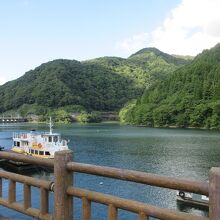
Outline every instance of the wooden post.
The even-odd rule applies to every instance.
[[[89,200],[85,197],[83,197],[82,200],[82,220],[91,220],[91,201]]]
[[[9,204],[15,202],[16,200],[16,182],[12,180],[9,180],[9,186],[8,191],[9,189],[8,194],[8,202]]]
[[[148,220],[149,219],[147,215],[146,217],[146,214],[142,212],[140,212],[138,218],[138,220]]]
[[[67,187],[72,185],[73,183],[73,176],[72,171],[69,171],[66,169],[67,163],[73,160],[73,152],[69,150],[65,150],[67,151],[60,151],[55,153],[54,166],[54,179],[55,177],[54,184],[54,220],[72,220],[73,218],[73,201],[72,196],[68,196],[67,193]]]
[[[114,205],[110,204],[108,208],[108,220],[117,220],[118,218],[117,219],[118,215],[118,211],[116,207]]]
[[[24,183],[23,187],[24,195],[24,208],[25,210],[29,208],[30,206],[31,208],[31,189],[30,185],[29,185],[25,183]]]
[[[220,218],[220,168],[212,167],[209,174],[209,216],[210,220],[219,220]]]
[[[49,194],[48,190],[47,190],[43,188],[41,188],[40,191],[40,212],[42,216],[48,213],[48,207],[49,205],[48,202],[49,204],[48,199]]]

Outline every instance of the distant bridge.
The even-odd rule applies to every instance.
[[[0,123],[14,123],[27,122],[27,118],[17,117],[0,117]]]

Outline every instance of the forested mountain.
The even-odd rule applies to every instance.
[[[159,50],[155,48],[145,48],[132,55],[127,59],[116,57],[104,57],[91,60],[85,62],[85,63],[96,64],[100,65],[113,71],[125,77],[132,79],[137,87],[142,88],[147,88],[154,83],[167,77],[167,74],[171,73],[176,69],[181,66],[191,62],[191,59],[187,59],[182,57],[177,57],[164,53]]]
[[[215,47],[209,50],[205,50],[194,59],[191,64],[185,65],[184,67],[180,68],[168,76],[166,80],[161,81],[147,89],[145,91],[142,97],[128,104],[121,110],[120,115],[122,121],[128,123],[139,125],[154,126],[168,126],[193,127],[220,128],[220,44],[217,44]]]
[[[141,96],[145,88],[161,79],[165,78],[168,74],[172,72],[180,66],[188,62],[188,61],[181,58],[176,58],[161,52],[154,48],[150,48],[138,52],[127,59],[115,57],[105,57],[87,61],[81,62],[73,60],[65,60],[61,59],[52,61],[41,65],[33,70],[26,73],[21,77],[16,80],[8,82],[0,87],[0,112],[4,112],[13,109],[19,109],[24,110],[31,106],[33,113],[44,114],[47,108],[53,109],[65,106],[70,106],[85,109],[88,111],[96,110],[101,111],[119,110],[124,104],[130,100]]]

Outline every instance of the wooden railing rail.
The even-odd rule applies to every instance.
[[[130,200],[121,198],[92,191],[74,187],[68,187],[67,190],[67,194],[76,197],[81,198],[83,201],[82,212],[84,216],[87,216],[82,220],[90,220],[91,218],[91,201],[93,202],[100,203],[106,205],[110,207],[109,210],[113,210],[113,206],[115,208],[117,213],[117,209],[120,209],[132,212],[139,214],[139,218],[144,215],[143,219],[145,219],[150,216],[150,217],[154,217],[159,219],[180,220],[207,220],[209,219],[205,217],[195,216],[191,214],[185,213],[180,212],[168,209],[161,208],[151,205],[140,202]],[[113,218],[116,219],[118,218]]]
[[[128,181],[136,182],[139,183],[171,189],[187,191],[187,192],[191,192],[204,195],[209,195],[209,186],[207,182],[195,181],[193,181],[171,177],[169,177],[158,175],[148,173],[144,172],[130,170],[99,166],[89,164],[85,164],[73,162],[69,162],[68,164],[67,162],[67,169],[70,171],[83,173],[101,176]]]
[[[32,186],[40,188],[45,188],[43,189],[50,190],[51,188],[52,182],[50,181],[39,179],[31,177],[21,175],[5,171],[1,171],[0,174],[0,178],[10,179],[11,180],[15,182],[25,183]]]
[[[48,200],[49,192],[52,188],[53,184],[53,182],[42,180],[17,174],[11,173],[12,172],[1,171],[0,174],[0,204],[4,206],[18,211],[23,213],[34,217],[38,219],[47,220],[52,219],[52,214],[51,216],[48,212],[49,202]],[[40,188],[40,209],[32,208],[31,205],[31,186],[37,187]],[[20,203],[16,202],[16,182],[23,183],[23,194],[24,199],[23,203]],[[2,197],[2,179],[7,179],[9,184],[8,191],[8,198],[6,199]]]
[[[52,168],[54,167],[54,160],[52,159],[48,160],[39,158],[36,158],[31,156],[14,153],[1,151],[0,152],[0,158],[3,159],[16,161],[21,162],[27,163],[40,166]]]
[[[139,220],[146,220],[150,217],[166,220],[220,220],[220,168],[212,168],[210,172],[209,182],[193,181],[163,176],[142,172],[115,168],[98,166],[73,162],[73,154],[71,150],[56,152],[54,160],[49,160],[41,159],[5,152],[0,152],[0,158],[24,162],[54,168],[54,183],[45,180],[41,180],[4,171],[0,171],[0,204],[40,219],[52,219],[52,215],[48,214],[48,196],[53,184],[54,194],[54,220],[69,220],[73,219],[73,197],[79,197],[82,201],[82,220],[91,220],[91,203],[94,202],[103,204],[108,206],[108,220],[118,220],[118,209],[126,210],[137,213]],[[194,215],[173,210],[166,209],[139,202],[87,190],[73,187],[73,176],[74,172],[78,172],[83,173],[101,176],[144,184],[160,187],[186,191],[209,196],[209,218]],[[40,208],[36,209],[31,207],[31,185],[40,188]],[[20,182],[24,184],[24,203],[16,203],[16,182]],[[8,199],[2,198],[2,179],[8,179],[9,185]]]

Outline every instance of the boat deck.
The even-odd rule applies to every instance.
[[[184,199],[179,196],[178,195],[176,201],[177,199],[177,201],[182,203],[188,205],[204,209],[208,209],[209,207],[209,203],[207,202],[208,203],[196,201],[191,199]]]

